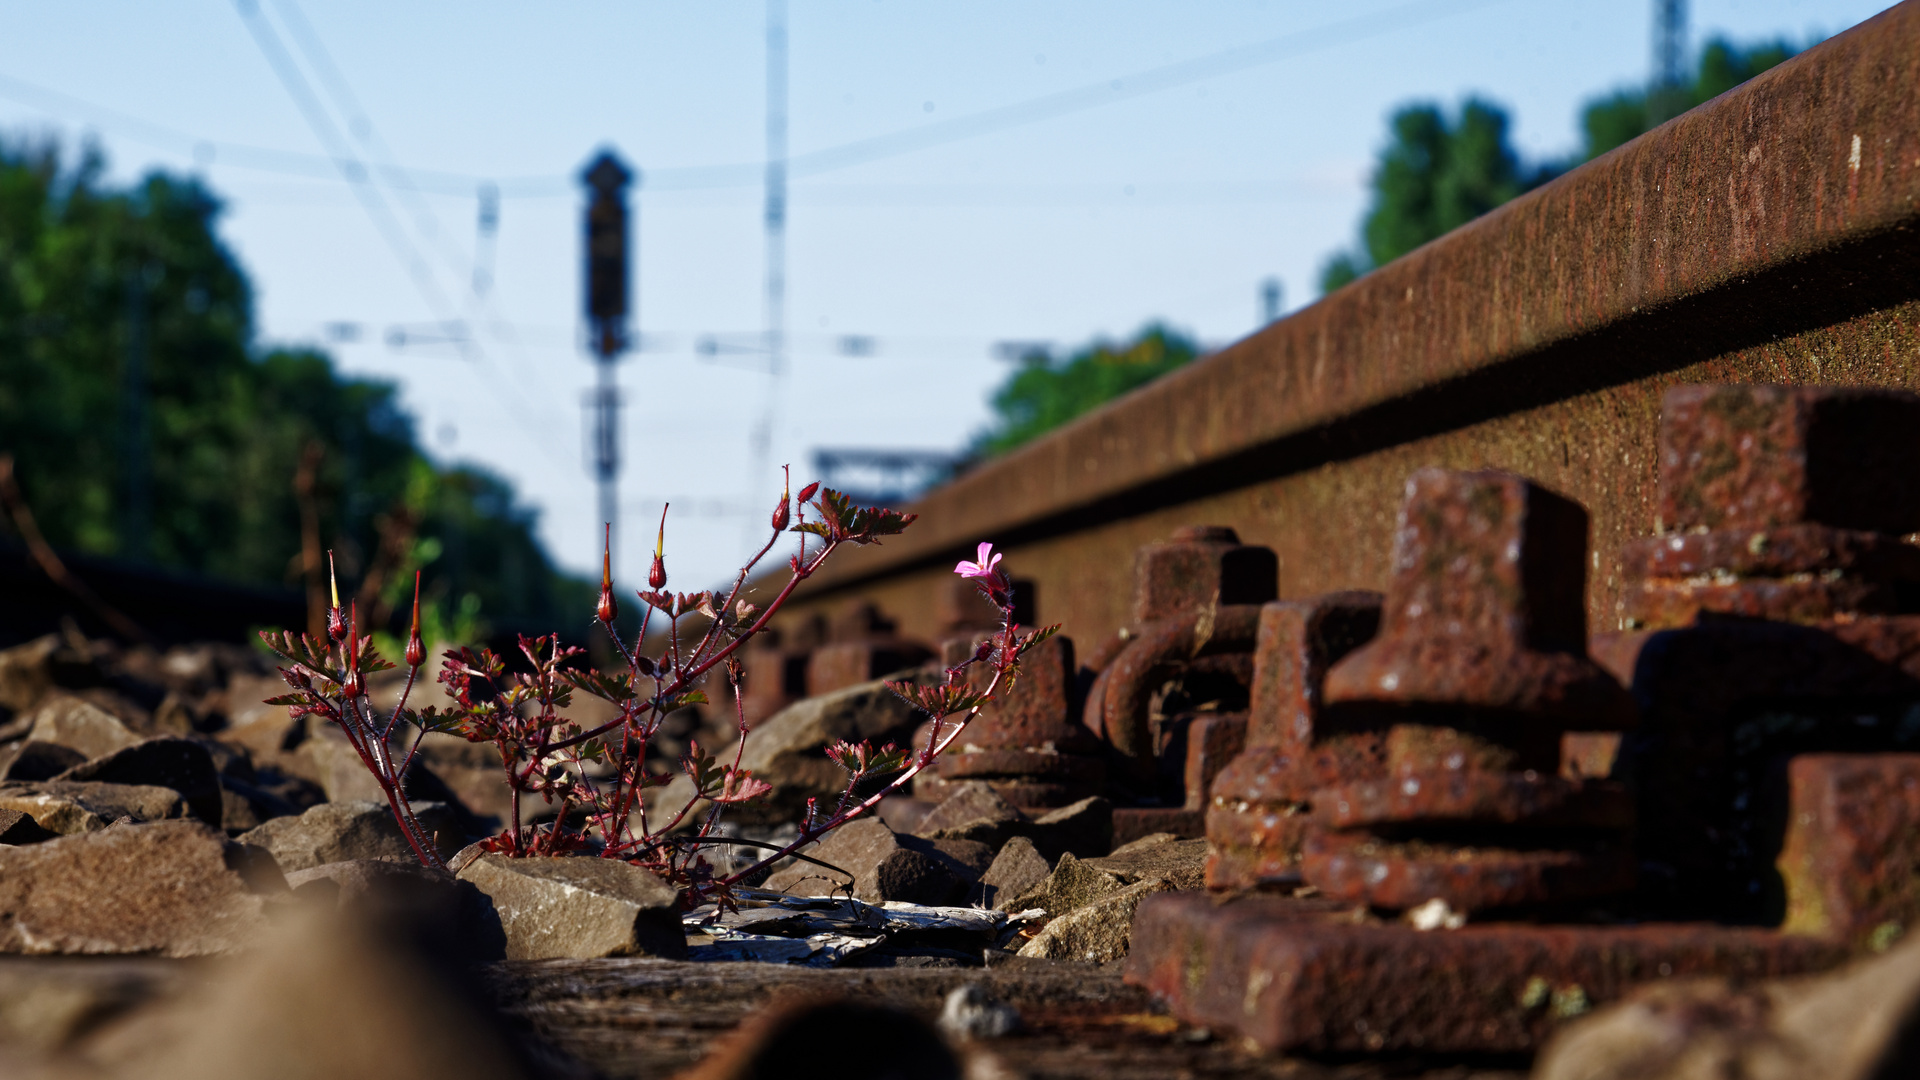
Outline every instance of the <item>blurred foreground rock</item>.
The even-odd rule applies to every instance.
[[[762,1011],[730,1035],[699,1066],[680,1075],[679,1080],[759,1080],[763,1078],[829,1074],[826,1068],[802,1064],[830,1054],[833,1059],[830,1075],[847,1080],[884,1080],[895,1077],[919,1080],[955,1080],[992,1075],[962,1070],[961,1058],[934,1027],[915,1015],[882,1005],[844,1001],[793,1001]]]
[[[491,900],[470,883],[458,879],[451,872],[423,867],[416,863],[367,859],[330,863],[286,874],[295,899],[371,925],[402,932],[406,938],[438,955],[472,961],[498,960],[505,957],[505,936]]]
[[[552,1071],[539,1068],[483,1004],[462,991],[460,975],[401,939],[337,913],[306,909],[270,934],[258,949],[223,964],[204,988],[135,1014],[86,1043],[83,1060],[100,1076],[239,1080],[255,1078],[367,1078],[371,1080],[516,1080]]]
[[[1920,939],[1828,975],[1739,986],[1722,979],[1687,980],[1652,985],[1562,1031],[1544,1050],[1533,1072],[1536,1080],[1882,1080],[1920,1076]]]

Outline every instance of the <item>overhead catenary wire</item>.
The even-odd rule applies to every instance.
[[[275,0],[275,5],[296,44],[324,90],[346,121],[348,132],[370,149],[374,165],[384,184],[406,206],[414,218],[417,233],[439,249],[443,259],[459,271],[468,260],[463,252],[458,251],[406,168],[401,165],[374,123],[370,112],[361,102],[295,0]],[[485,182],[475,182],[476,197]]]
[[[348,182],[361,206],[431,312],[452,330],[461,322],[444,291],[360,159],[349,144],[260,9],[256,0],[234,0],[235,7],[261,52],[314,135],[330,155],[342,178]],[[544,454],[554,455],[549,433],[533,425],[525,410],[525,401],[506,400],[493,380],[482,380],[506,414]],[[484,349],[466,337],[450,333],[463,355],[490,362]]]
[[[415,288],[436,316],[450,323],[457,321],[454,310],[418,251],[397,220],[377,185],[373,184],[367,168],[338,129],[333,120],[259,8],[257,0],[234,0],[234,5],[263,56],[315,136],[327,150],[342,178],[346,181],[384,241],[411,278]]]
[[[1358,15],[1256,42],[964,115],[793,155],[788,160],[788,179],[802,178],[1042,122],[1399,31],[1513,0],[1410,0],[1394,7]],[[77,113],[132,139],[190,154],[200,147],[211,148],[218,159],[242,168],[324,179],[338,170],[335,162],[324,156],[203,138],[10,76],[0,75],[0,95],[53,113]],[[568,175],[490,176],[415,168],[407,171],[406,182],[414,191],[472,197],[480,183],[495,182],[502,199],[574,197],[575,191]],[[646,184],[649,191],[755,187],[764,181],[765,161],[649,167]]]
[[[482,288],[475,270],[478,251],[472,259],[457,248],[406,169],[381,135],[368,110],[355,92],[295,0],[274,0],[295,41],[339,113],[345,118],[347,128],[373,151],[382,181],[411,210],[418,233],[439,251],[440,257],[456,278],[466,277],[469,287],[463,290],[463,318],[484,328],[491,338],[520,361],[525,361],[518,332],[511,320],[494,305],[489,289]],[[497,228],[498,201],[497,188],[489,182],[478,182],[474,194],[480,199],[483,230],[491,208],[492,225]],[[519,378],[517,365],[506,368],[524,398],[533,390]],[[465,336],[460,335],[457,341],[465,354]],[[479,349],[479,359],[490,360],[484,349]]]

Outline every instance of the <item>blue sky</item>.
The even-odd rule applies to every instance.
[[[1408,101],[1480,95],[1508,107],[1523,155],[1563,155],[1575,148],[1579,104],[1596,93],[1647,78],[1652,3],[1593,0],[1221,0],[1197,3],[789,1],[791,152],[820,166],[793,179],[788,242],[790,368],[783,380],[698,355],[701,335],[750,333],[761,327],[765,8],[761,2],[528,4],[287,0],[13,3],[0,45],[0,130],[97,139],[120,179],[156,166],[200,173],[229,201],[222,232],[255,280],[262,342],[326,344],[347,371],[396,380],[435,454],[484,464],[514,480],[562,564],[588,570],[600,532],[583,456],[581,400],[594,375],[579,345],[578,197],[568,177],[598,148],[610,144],[639,167],[637,320],[651,347],[621,365],[627,400],[624,566],[637,567],[663,497],[677,502],[668,527],[678,585],[718,578],[745,542],[747,498],[757,523],[778,491],[777,475],[749,476],[748,432],[773,400],[772,462],[806,467],[813,446],[955,447],[987,421],[986,393],[1007,373],[991,343],[1124,336],[1154,318],[1222,344],[1255,328],[1260,281],[1280,277],[1289,309],[1312,301],[1317,266],[1354,236],[1387,112]],[[1837,33],[1888,6],[1879,0],[1694,0],[1689,35],[1805,39]],[[408,169],[418,191],[377,183],[358,198],[267,58],[278,41],[343,140],[368,159]],[[475,295],[477,183],[503,188],[491,290]],[[472,345],[390,345],[388,333],[452,316],[474,326]],[[900,143],[849,164],[805,155],[899,132]],[[873,356],[841,356],[836,342],[847,333],[873,337]],[[359,327],[358,341],[328,341],[335,323]],[[325,50],[320,63],[301,51],[303,37]]]

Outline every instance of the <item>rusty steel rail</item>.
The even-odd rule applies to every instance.
[[[1222,523],[1279,554],[1281,596],[1386,585],[1392,519],[1406,476],[1420,466],[1512,469],[1584,503],[1592,512],[1591,629],[1616,629],[1624,575],[1616,554],[1627,541],[1656,531],[1654,435],[1663,391],[1684,382],[1770,382],[1920,387],[1920,96],[1920,4],[1910,0],[1349,285],[1310,307],[931,493],[914,506],[923,519],[902,538],[851,554],[801,592],[794,613],[803,618],[858,602],[879,604],[910,637],[936,639],[939,577],[980,538],[997,541],[1020,576],[1033,580],[1039,617],[1092,641],[1127,623],[1127,597],[1114,587],[1136,548],[1195,521]]]

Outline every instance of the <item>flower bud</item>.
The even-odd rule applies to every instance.
[[[817,481],[804,486],[799,495],[799,501],[804,504],[813,498],[820,486],[819,482]]]
[[[656,548],[648,579],[650,588],[657,590],[663,589],[668,579],[663,557],[664,551],[664,522],[667,508],[664,506],[656,544]]]
[[[618,619],[618,605],[613,592],[610,569],[610,523],[606,528],[606,542],[603,551],[603,576],[595,614],[601,623],[610,625]]]
[[[420,572],[416,570],[416,578],[410,632],[405,651],[405,659],[410,667],[417,668],[424,663],[426,655],[421,633],[420,604]]]
[[[331,600],[327,621],[327,632],[330,639],[338,643],[346,633],[346,625],[339,602],[339,594],[333,552],[328,550],[330,596]]]

